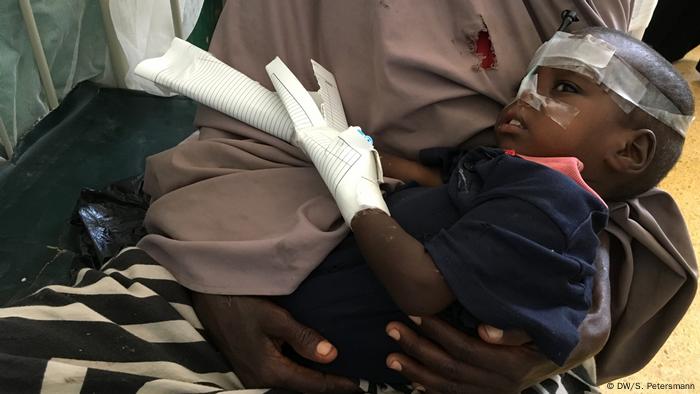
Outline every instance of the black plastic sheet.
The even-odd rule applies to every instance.
[[[135,245],[146,233],[143,222],[150,198],[142,191],[143,175],[122,180],[112,184],[103,190],[83,189],[78,201],[72,223],[79,227],[81,256],[84,264],[97,268],[125,247]]]

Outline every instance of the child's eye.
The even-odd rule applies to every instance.
[[[579,93],[579,89],[578,86],[570,82],[564,81],[560,81],[555,84],[555,90],[559,92],[575,93]]]

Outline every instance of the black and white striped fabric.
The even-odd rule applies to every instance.
[[[73,286],[47,286],[29,296],[0,309],[0,393],[103,393],[217,393],[233,391],[244,394],[281,392],[277,390],[245,390],[222,356],[204,337],[203,328],[192,307],[188,291],[177,283],[170,273],[138,248],[128,248],[111,260],[100,270],[84,269],[79,272]],[[529,389],[527,393],[571,393],[598,392],[581,378],[585,373],[571,371]],[[383,393],[407,391],[360,382],[360,386],[367,392]]]

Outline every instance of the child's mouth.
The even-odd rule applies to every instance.
[[[513,125],[518,127],[523,128],[523,126],[521,122],[517,119],[513,119],[508,122],[509,125]]]
[[[510,119],[501,123],[497,125],[495,129],[497,133],[508,134],[520,134],[528,130],[525,125],[520,119],[514,117]]]

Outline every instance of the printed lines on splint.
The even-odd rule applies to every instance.
[[[324,179],[334,179],[334,184],[329,186],[334,194],[346,174],[356,162],[360,159],[361,155],[346,142],[341,139],[319,134],[313,135],[302,132],[300,137],[305,140],[305,145],[309,151],[308,154],[311,157],[323,157],[323,162],[317,164],[317,168]]]

